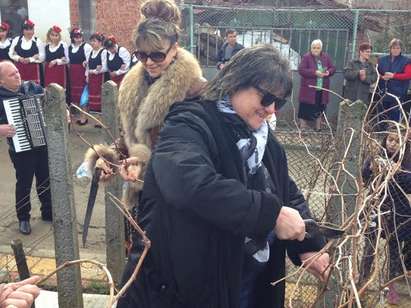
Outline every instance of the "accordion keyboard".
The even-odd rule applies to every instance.
[[[45,125],[41,105],[41,100],[39,96],[31,96],[33,97],[18,98],[18,97],[3,101],[8,123],[12,125],[16,128],[16,135],[12,138],[14,147],[17,153],[30,150],[34,148],[46,145],[46,142],[44,129]]]

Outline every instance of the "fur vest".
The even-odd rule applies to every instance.
[[[130,157],[137,157],[144,167],[148,161],[153,147],[168,111],[173,104],[183,101],[187,98],[197,96],[205,83],[199,63],[191,53],[178,47],[176,58],[154,83],[150,85],[145,75],[145,71],[141,62],[137,63],[126,75],[122,81],[119,91],[118,109],[124,142]],[[131,207],[135,201],[135,192],[142,189],[142,183],[129,183],[129,187],[122,199]],[[94,149],[110,161],[118,161],[118,155],[112,146],[97,145]],[[89,168],[94,169],[98,157],[93,150],[89,149],[84,160],[89,163]],[[140,178],[144,179],[144,171]]]
[[[151,150],[154,140],[150,136],[153,129],[158,130],[163,124],[166,115],[173,104],[182,101],[189,96],[195,95],[196,90],[199,86],[202,75],[201,69],[197,61],[193,55],[180,47],[175,60],[150,87],[144,75],[145,70],[141,62],[134,66],[127,74],[121,84],[119,92],[119,103],[118,108],[125,141],[130,156],[138,156],[142,145],[147,146],[147,150]]]

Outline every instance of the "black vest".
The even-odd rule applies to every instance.
[[[9,52],[9,51],[11,44],[11,40],[10,38],[6,38],[6,41],[10,42],[8,46],[4,48],[0,48],[0,61],[7,60],[11,60],[8,54]]]
[[[123,59],[119,56],[120,48],[122,48],[123,47],[118,47],[118,51],[114,54],[114,56],[112,60],[109,60],[109,56],[108,55],[107,61],[107,65],[110,72],[113,72],[119,70],[120,68],[124,63]]]
[[[82,64],[86,59],[84,48],[85,43],[82,43],[78,49],[77,52],[73,53],[72,51],[74,46],[70,45],[69,50],[69,55],[70,63],[73,64]]]
[[[46,57],[45,60],[46,62],[50,62],[57,59],[61,59],[61,58],[65,57],[64,49],[63,44],[60,44],[56,51],[52,52],[50,51],[49,46],[50,48],[49,44],[48,44],[45,49],[45,53]]]
[[[98,65],[102,65],[102,60],[101,56],[104,49],[102,48],[99,52],[95,58],[92,58],[92,54],[90,54],[88,65],[89,69],[92,70],[96,69]]]
[[[28,50],[22,49],[21,45],[23,36],[20,36],[15,48],[15,52],[16,52],[18,56],[25,58],[33,57],[34,55],[39,54],[39,50],[37,44],[37,40],[36,36],[32,41],[32,45],[30,49]]]

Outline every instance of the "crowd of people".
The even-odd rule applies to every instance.
[[[226,40],[219,53],[218,74],[207,83],[197,59],[178,44],[181,19],[180,11],[173,0],[148,0],[141,7],[141,19],[134,34],[136,51],[132,53],[117,43],[115,37],[95,32],[87,43],[80,28],[70,30],[71,44],[66,44],[61,38],[61,30],[57,25],[49,28],[46,45],[34,36],[34,23],[28,19],[24,22],[22,34],[12,39],[8,37],[9,25],[3,22],[0,29],[0,100],[41,93],[48,84],[57,83],[66,89],[69,100],[85,110],[101,111],[101,86],[108,78],[119,85],[118,109],[121,125],[121,140],[115,145],[99,146],[87,152],[82,167],[90,171],[97,166],[102,170],[101,182],[120,174],[125,184],[123,200],[153,243],[138,277],[119,301],[117,307],[218,307],[222,308],[283,307],[285,291],[285,281],[273,287],[270,283],[284,277],[286,255],[295,264],[304,266],[320,280],[327,281],[330,270],[329,254],[323,248],[327,240],[317,233],[306,237],[305,219],[313,218],[308,205],[289,173],[285,152],[272,133],[268,120],[287,102],[292,90],[292,83],[289,64],[272,45],[262,45],[246,48],[236,42],[236,30],[226,31]],[[369,43],[359,44],[359,58],[350,62],[344,70],[346,82],[344,95],[351,100],[370,102],[370,88],[380,75],[379,94],[383,99],[378,113],[394,121],[400,121],[400,114],[387,92],[397,96],[404,102],[411,77],[411,62],[401,54],[403,47],[401,41],[395,39],[390,42],[390,54],[379,59],[378,71],[369,60],[372,48]],[[30,189],[35,175],[43,220],[52,221],[52,208],[48,180],[47,147],[15,154],[11,138],[16,132],[13,126],[8,124],[3,105],[0,103],[0,136],[8,138],[10,157],[16,171],[16,207],[20,233],[30,235]],[[301,129],[320,130],[322,117],[329,101],[329,86],[336,69],[330,56],[324,52],[322,40],[317,39],[312,42],[310,51],[302,57],[298,70],[301,77],[298,114]],[[122,283],[129,279],[143,251],[143,244],[137,233],[131,233],[132,241]],[[363,173],[367,183],[373,176],[368,165]],[[118,170],[107,164],[106,160],[122,162]],[[76,124],[87,125],[87,117],[82,114]],[[389,151],[391,140],[388,136],[383,146]],[[87,93],[87,103],[82,103],[83,93]],[[392,274],[398,274],[398,268],[390,267]]]
[[[119,45],[113,35],[106,37],[101,33],[97,32],[92,34],[86,43],[82,30],[75,27],[70,31],[70,45],[62,39],[62,29],[55,24],[48,30],[45,44],[35,35],[35,23],[27,18],[23,25],[21,34],[11,39],[8,34],[11,27],[4,21],[0,26],[0,61],[9,60],[14,62],[20,73],[22,80],[35,82],[45,87],[51,83],[56,83],[66,89],[68,102],[80,105],[81,96],[85,90],[88,95],[87,103],[82,106],[86,110],[101,112],[101,88],[103,81],[112,80],[119,85],[124,76],[134,64],[138,61],[135,55],[130,53],[125,47]],[[83,116],[76,122],[80,125],[87,125],[87,120]]]

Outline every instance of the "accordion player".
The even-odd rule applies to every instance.
[[[18,96],[3,100],[3,104],[8,123],[12,125],[16,128],[16,133],[12,138],[13,145],[16,153],[31,150],[46,145],[45,128],[46,127],[42,108],[42,100],[45,95],[33,95],[29,96]]]

